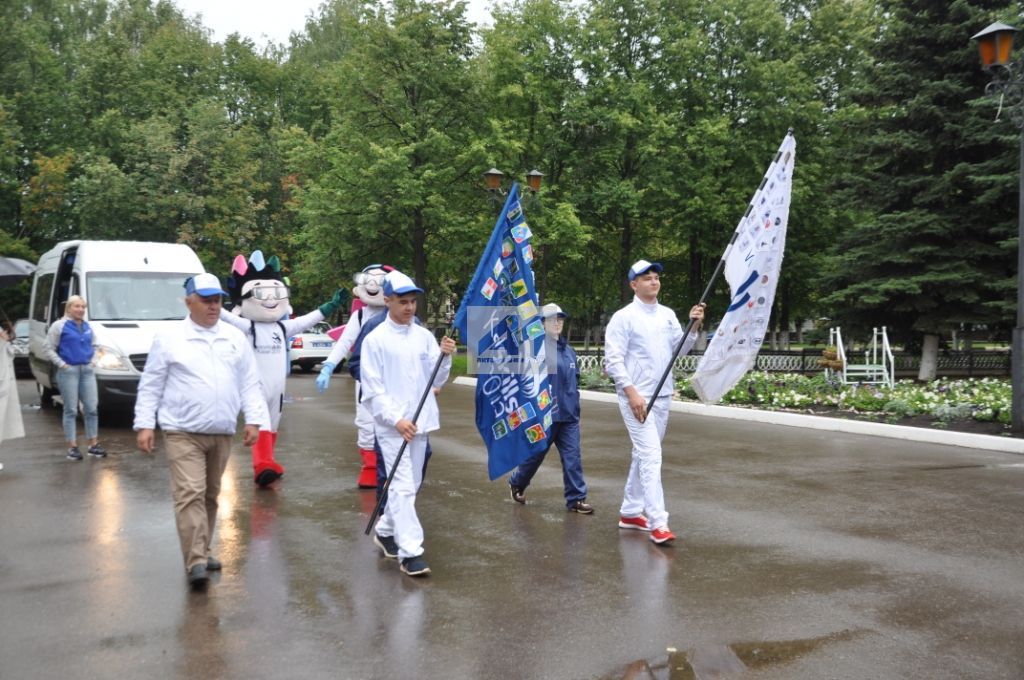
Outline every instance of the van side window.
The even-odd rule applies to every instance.
[[[67,300],[70,296],[71,283],[70,279],[63,279],[58,281],[57,285],[58,289],[55,299],[56,305],[55,313],[57,315],[54,320],[62,314]]]
[[[47,322],[47,311],[49,304],[51,291],[55,274],[45,274],[37,278],[32,310],[32,319],[36,321]]]

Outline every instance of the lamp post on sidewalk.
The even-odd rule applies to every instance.
[[[496,205],[496,211],[500,210],[504,202],[506,194],[502,184],[505,174],[497,168],[493,167],[483,173],[486,189],[491,199]],[[524,209],[528,209],[534,202],[541,187],[544,174],[535,168],[526,174],[526,185],[527,191],[520,194],[520,200]]]
[[[978,42],[980,57],[984,70],[991,74],[992,80],[986,87],[986,93],[999,96],[999,108],[996,118],[996,122],[1004,110],[1008,111],[1012,122],[1019,128],[1018,225],[1018,244],[1017,305],[1016,322],[1013,330],[1011,352],[1012,408],[1011,422],[1014,432],[1024,432],[1024,56],[1014,61],[1012,57],[1014,35],[1019,30],[1009,25],[997,22],[990,25],[971,38]]]

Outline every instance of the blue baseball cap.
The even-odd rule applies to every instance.
[[[228,295],[221,287],[219,280],[215,275],[208,273],[203,273],[191,277],[186,280],[185,285],[186,295],[197,294],[201,296]]]
[[[641,259],[636,262],[630,267],[627,280],[632,281],[637,277],[642,275],[652,270],[660,274],[663,270],[663,266],[659,263],[654,263]]]
[[[399,296],[414,292],[423,293],[423,289],[416,286],[413,280],[406,275],[396,270],[394,270],[385,275],[382,286],[383,292],[386,297]]]

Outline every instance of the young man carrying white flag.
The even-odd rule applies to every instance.
[[[635,296],[632,302],[615,313],[606,328],[604,367],[615,384],[620,410],[632,443],[631,463],[620,511],[619,528],[651,531],[651,541],[660,545],[669,543],[676,538],[669,528],[661,480],[662,440],[666,430],[674,383],[670,372],[659,393],[654,394],[661,376],[673,360],[673,353],[684,334],[674,312],[657,302],[662,264],[639,260],[630,267],[628,277]],[[704,305],[698,304],[691,308],[689,315],[698,329],[704,317]],[[691,332],[679,353],[684,356],[692,348],[696,334]],[[654,399],[648,417],[647,402]]]

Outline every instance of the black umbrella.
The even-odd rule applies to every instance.
[[[37,269],[36,265],[24,260],[18,258],[4,257],[0,257],[0,288],[3,288],[15,285],[32,274]]]
[[[16,285],[23,280],[31,275],[38,268],[34,264],[18,258],[0,257],[0,288],[4,288]],[[9,326],[10,321],[2,307],[0,307],[0,314]]]

